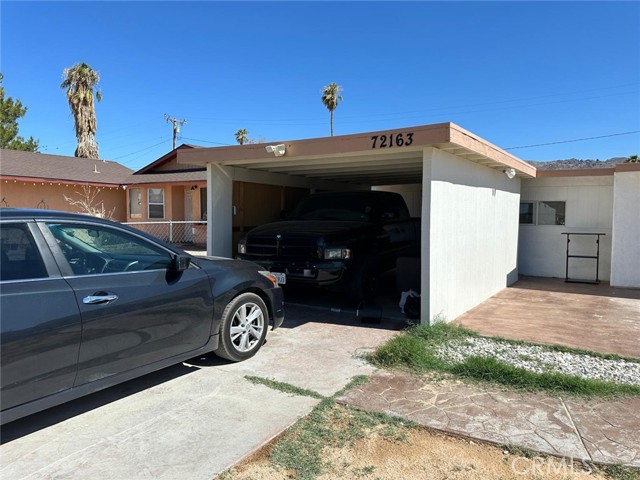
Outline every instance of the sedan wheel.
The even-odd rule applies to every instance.
[[[244,293],[233,299],[227,306],[223,314],[220,334],[219,346],[215,353],[219,356],[234,361],[240,361],[251,357],[257,352],[265,341],[268,325],[268,311],[262,299],[253,293]]]

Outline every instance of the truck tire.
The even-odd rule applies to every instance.
[[[371,295],[374,290],[375,281],[375,277],[373,265],[373,261],[370,257],[366,257],[355,264],[352,272],[349,278],[349,284],[347,289],[349,300],[359,303],[361,302]]]

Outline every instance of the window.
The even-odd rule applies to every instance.
[[[565,210],[566,202],[562,201],[533,201],[520,203],[519,223],[523,225],[565,225]]]
[[[130,188],[129,191],[129,212],[131,218],[139,218],[142,216],[141,207],[142,200],[141,199],[141,189],[137,188]]]
[[[150,188],[148,191],[148,218],[160,219],[164,219],[164,189],[160,188]]]
[[[535,211],[534,211],[536,203],[534,202],[525,202],[520,204],[520,217],[519,224],[534,224],[535,216]]]
[[[74,274],[83,275],[106,273],[129,272],[145,270],[165,269],[169,267],[171,262],[171,255],[161,248],[143,239],[122,231],[101,226],[77,224],[62,224],[52,223],[47,225],[55,238]]]
[[[33,279],[49,277],[44,264],[30,232],[26,224],[3,224],[0,230],[0,281]]]
[[[207,187],[200,188],[200,202],[201,216],[201,220],[206,221],[207,219],[207,189]]]
[[[552,202],[539,202],[538,207],[538,225],[565,225],[565,202],[554,201]]]

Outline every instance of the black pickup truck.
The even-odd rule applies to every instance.
[[[284,220],[260,226],[248,232],[238,245],[238,258],[252,261],[262,266],[278,276],[281,284],[301,285],[336,289],[355,299],[360,299],[373,289],[376,276],[381,272],[394,268],[398,257],[419,255],[419,240],[420,228],[419,219],[412,219],[402,196],[396,193],[377,191],[358,191],[354,192],[333,192],[313,194],[304,198]]]

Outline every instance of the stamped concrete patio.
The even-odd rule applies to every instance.
[[[371,381],[346,394],[339,402],[364,410],[381,412],[406,418],[424,426],[452,434],[486,441],[500,445],[513,445],[560,457],[609,464],[622,464],[640,467],[640,398],[588,399],[562,395],[516,391],[498,387],[391,371],[378,371],[371,376]],[[623,356],[640,358],[640,290],[613,288],[606,284],[596,285],[567,283],[558,279],[523,277],[513,286],[505,289],[457,319],[457,323],[486,336],[496,336],[544,344],[561,345],[604,353],[615,353]]]
[[[522,277],[512,286],[505,289],[458,318],[457,323],[486,336],[496,336],[551,345],[561,345],[604,353],[613,353],[629,357],[640,358],[640,289],[615,288],[603,283],[598,285],[567,283],[560,279],[533,277]]]
[[[508,390],[500,387],[465,383],[459,380],[431,378],[399,372],[379,371],[372,375],[370,381],[345,395],[338,402],[363,410],[380,412],[405,418],[427,427],[447,433],[480,440],[500,445],[510,445],[573,460],[640,467],[640,398],[634,397],[603,400]]]

